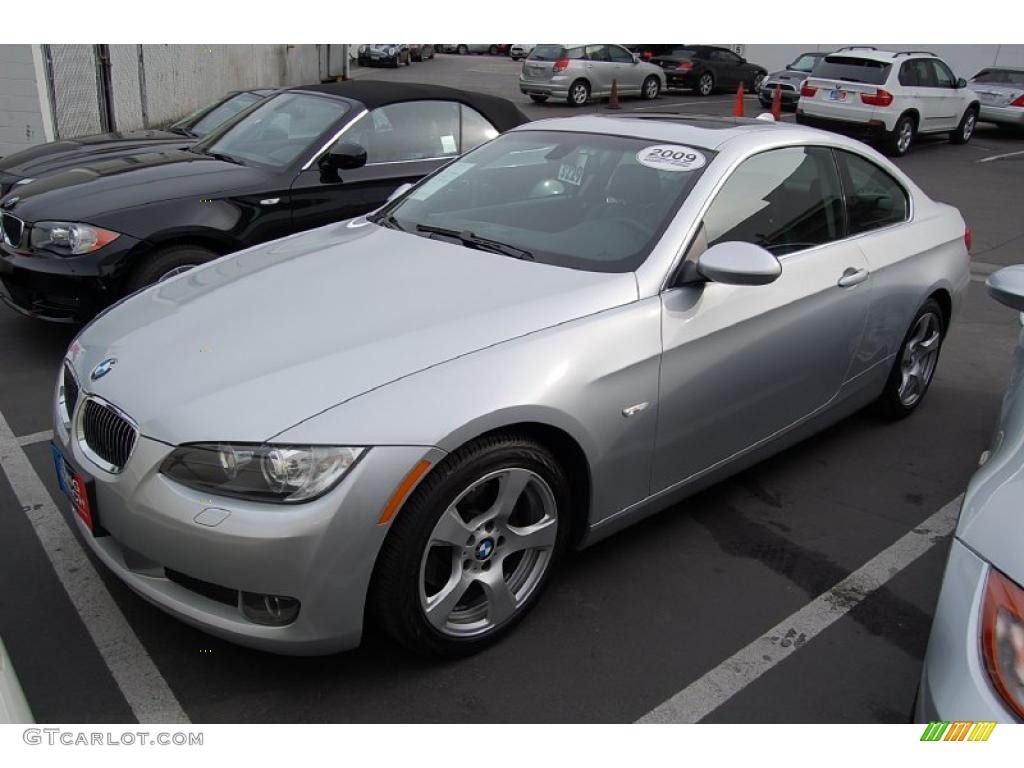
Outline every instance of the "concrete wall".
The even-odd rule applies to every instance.
[[[882,50],[896,51],[903,50],[929,50],[945,60],[957,75],[969,79],[984,67],[996,64],[1007,66],[1024,66],[1024,45],[1016,44],[1003,45],[975,44],[932,45],[925,43],[855,43],[874,46]],[[830,51],[853,43],[838,43],[834,45],[810,44],[744,44],[740,47],[743,51],[742,55],[752,62],[763,65],[771,71],[781,69],[801,52],[810,51]]]
[[[28,44],[0,44],[0,156],[8,155],[34,144],[46,141],[37,80],[36,68],[33,57],[33,46]]]

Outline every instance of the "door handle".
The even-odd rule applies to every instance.
[[[853,287],[863,282],[868,278],[869,274],[868,269],[856,269],[851,267],[846,269],[843,274],[839,279],[837,283],[839,287]]]

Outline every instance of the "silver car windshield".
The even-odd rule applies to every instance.
[[[564,132],[525,131],[505,134],[466,155],[424,180],[410,193],[375,216],[374,221],[426,237],[451,240],[472,248],[588,271],[629,272],[641,265],[715,154],[707,149],[619,136]]]
[[[214,135],[196,145],[194,150],[244,164],[248,162],[275,167],[285,167],[291,163],[349,110],[348,104],[338,99],[300,93],[283,93],[271,97],[225,131]]]

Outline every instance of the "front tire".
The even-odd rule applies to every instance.
[[[580,79],[573,82],[569,89],[567,101],[571,106],[580,107],[586,105],[590,98],[591,89],[587,81]]]
[[[912,115],[903,115],[898,120],[893,130],[886,138],[882,146],[883,152],[887,155],[894,157],[901,157],[907,154],[913,142],[916,130],[916,123]]]
[[[935,299],[928,299],[914,317],[896,358],[882,394],[876,404],[882,414],[895,419],[904,418],[914,411],[924,399],[934,375],[945,334],[947,320],[941,307]]]
[[[978,110],[970,106],[963,116],[956,130],[950,134],[950,141],[954,144],[962,145],[968,143],[973,135],[977,124]]]
[[[703,97],[711,96],[714,91],[715,83],[713,74],[709,72],[705,72],[700,77],[696,89],[697,94]]]
[[[498,54],[498,49],[496,45],[491,45],[488,50],[488,54],[492,56],[494,56]]]
[[[131,293],[175,276],[217,258],[218,254],[203,247],[191,245],[179,245],[162,248],[143,260],[132,272],[127,282],[126,293]]]
[[[758,73],[753,79],[752,93],[759,93],[762,84],[766,76],[766,73]]]
[[[656,100],[660,94],[661,88],[660,82],[658,78],[652,75],[645,79],[642,86],[642,94],[645,100]]]
[[[508,633],[536,603],[567,543],[569,528],[569,480],[551,452],[523,435],[511,432],[478,439],[449,455],[428,474],[402,508],[387,535],[374,569],[368,605],[371,615],[385,631],[406,648],[426,656],[455,658],[478,652]]]

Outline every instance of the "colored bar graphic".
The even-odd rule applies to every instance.
[[[995,727],[996,722],[988,721],[970,721],[938,722],[933,721],[929,723],[921,737],[920,741],[987,741]]]

